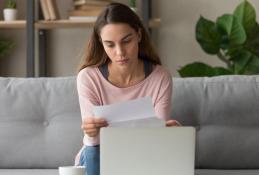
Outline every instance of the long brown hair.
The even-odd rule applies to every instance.
[[[86,49],[86,53],[83,59],[83,64],[79,66],[79,71],[88,66],[98,67],[104,64],[109,61],[109,59],[105,51],[101,42],[100,35],[101,30],[104,26],[108,24],[121,23],[125,23],[132,27],[136,32],[141,31],[141,40],[139,43],[139,52],[138,54],[139,58],[148,60],[154,64],[158,64],[161,65],[161,61],[159,57],[155,51],[150,40],[149,36],[139,18],[136,13],[132,11],[129,7],[123,4],[119,3],[112,3],[105,7],[105,8],[98,17],[96,21]]]

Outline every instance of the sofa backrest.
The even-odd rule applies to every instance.
[[[250,168],[255,169],[259,169],[259,76],[219,76],[221,77],[207,78],[173,78],[173,97],[172,118],[179,120],[184,125],[196,126],[197,130],[196,161],[196,168],[221,169],[245,169]]]
[[[75,155],[82,145],[82,133],[80,127],[81,121],[75,77],[65,77],[61,78],[0,78],[0,168],[56,168],[60,166],[73,164]],[[232,169],[255,168],[259,169],[259,80],[259,76],[221,76],[223,77],[205,78],[173,78],[172,118],[179,120],[184,125],[190,125],[197,127],[196,168]]]
[[[0,168],[56,168],[62,165],[73,165],[75,156],[82,144],[82,139],[83,135],[80,128],[81,120],[77,94],[75,77],[67,77],[63,78],[0,78]]]

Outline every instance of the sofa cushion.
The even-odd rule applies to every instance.
[[[245,169],[249,168],[254,169],[259,169],[259,84],[259,76],[219,76],[221,77],[205,78],[173,78],[173,105],[172,118],[179,120],[184,125],[196,126],[197,130],[196,159],[196,168],[221,169]]]
[[[3,175],[59,175],[58,170],[59,169],[0,169],[0,174]]]
[[[257,175],[259,174],[259,170],[223,170],[207,169],[199,169],[195,170],[195,175]]]
[[[73,165],[75,156],[82,144],[82,133],[80,127],[81,119],[77,93],[76,88],[76,81],[75,77],[68,77],[64,78],[0,78],[0,153],[0,168],[56,168],[61,165]]]
[[[58,170],[56,169],[0,169],[0,174],[3,175],[59,175]],[[223,170],[205,169],[196,169],[195,171],[195,175],[257,175],[259,174],[259,170]]]

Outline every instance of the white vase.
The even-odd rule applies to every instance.
[[[16,9],[7,8],[3,10],[4,20],[7,21],[13,21],[17,19],[17,9]]]

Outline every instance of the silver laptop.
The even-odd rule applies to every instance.
[[[192,127],[176,127],[154,128],[115,128],[110,127],[106,128],[102,128],[100,135],[100,174],[103,175],[194,175],[195,144],[195,129]]]

